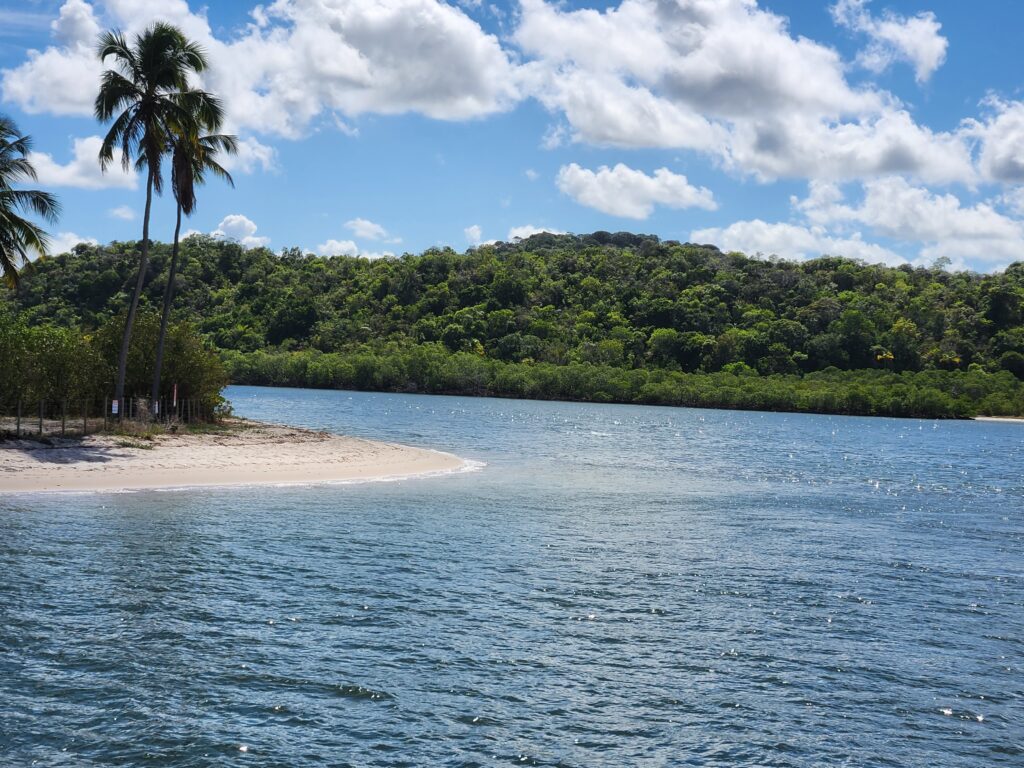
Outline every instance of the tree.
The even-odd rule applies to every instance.
[[[176,202],[176,223],[167,283],[165,287],[160,328],[156,351],[156,359],[151,394],[152,402],[159,400],[164,351],[171,306],[173,301],[178,263],[182,215],[190,216],[196,208],[196,187],[203,183],[208,172],[226,181],[233,187],[233,178],[216,160],[218,152],[237,153],[237,138],[229,135],[213,135],[201,136],[189,130],[174,136],[171,166],[171,186]],[[214,130],[220,126],[204,126]]]
[[[59,204],[54,196],[43,191],[15,189],[15,184],[27,180],[36,180],[36,173],[28,157],[31,146],[31,138],[20,134],[14,122],[5,116],[0,115],[0,270],[9,286],[14,287],[18,284],[18,265],[28,263],[30,253],[34,251],[40,256],[45,255],[49,244],[49,236],[39,226],[19,214],[30,211],[51,223],[55,222],[59,213]]]
[[[115,399],[122,402],[132,328],[144,284],[149,254],[149,228],[153,192],[162,192],[161,162],[175,132],[185,130],[197,121],[203,126],[221,124],[224,112],[218,101],[205,92],[188,88],[189,73],[202,73],[208,66],[203,50],[170,24],[158,22],[135,37],[130,45],[119,31],[101,34],[98,52],[101,62],[113,57],[115,68],[104,71],[94,107],[95,116],[101,122],[113,121],[103,141],[99,155],[101,167],[105,171],[113,161],[115,149],[121,149],[123,168],[145,168],[147,173],[146,196],[138,271],[124,326],[115,387]]]

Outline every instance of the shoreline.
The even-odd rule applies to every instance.
[[[201,433],[161,434],[151,437],[100,434],[74,439],[51,439],[48,443],[24,439],[0,442],[0,494],[114,492],[245,486],[293,486],[342,484],[422,478],[472,470],[475,465],[454,455],[438,451],[287,426],[231,418],[227,429]]]
[[[1004,416],[975,416],[972,420],[977,421],[1024,424],[1024,417]]]

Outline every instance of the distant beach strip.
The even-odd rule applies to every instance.
[[[236,422],[233,429],[203,434],[161,434],[150,439],[108,434],[91,436],[78,440],[54,440],[47,443],[25,440],[0,442],[0,493],[119,491],[250,485],[302,485],[393,480],[454,473],[476,469],[483,465],[443,452],[290,427],[253,422]]]

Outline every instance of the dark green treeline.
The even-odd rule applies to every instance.
[[[891,268],[828,257],[800,263],[723,253],[711,246],[662,242],[652,236],[600,233],[588,235],[537,235],[524,241],[485,246],[460,254],[448,249],[373,261],[349,257],[312,257],[294,249],[276,254],[196,235],[185,240],[178,284],[178,318],[191,322],[220,350],[234,382],[846,413],[931,416],[1024,415],[1024,262],[992,275],[908,267]],[[123,310],[135,242],[80,248],[76,252],[40,263],[7,301],[24,321],[90,329],[101,326]],[[168,247],[156,244],[145,300],[155,307],[162,296]]]

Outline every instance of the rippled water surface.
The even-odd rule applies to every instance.
[[[482,471],[439,478],[362,485],[10,497],[0,500],[0,765],[331,766],[1022,766],[1024,755],[1024,425],[892,420],[235,387],[228,393],[239,414],[444,449],[488,464]]]

